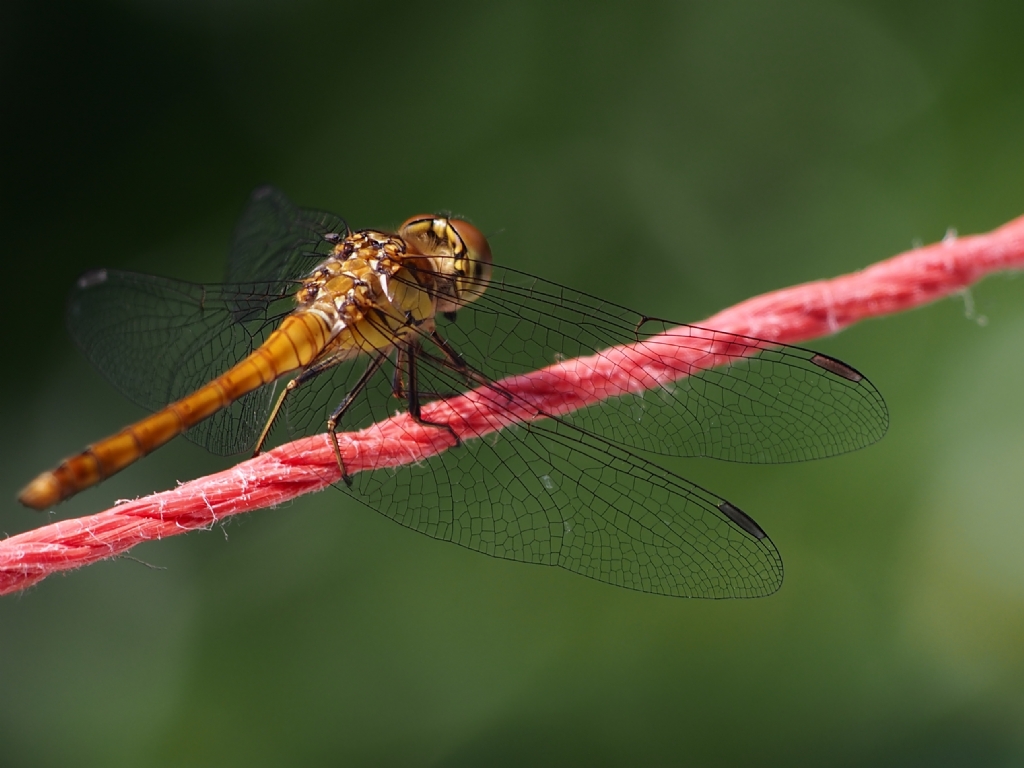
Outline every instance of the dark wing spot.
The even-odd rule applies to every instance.
[[[757,539],[764,539],[766,534],[753,519],[736,507],[727,501],[723,501],[717,506],[728,518]]]
[[[834,374],[854,382],[859,382],[864,378],[862,374],[841,361],[822,354],[815,354],[811,359],[812,363]]]

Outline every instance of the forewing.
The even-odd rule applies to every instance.
[[[100,270],[83,276],[72,291],[68,308],[68,331],[85,356],[115,388],[145,409],[156,410],[189,394],[242,360],[266,338],[291,306],[275,285],[255,283],[238,286],[199,285],[170,279],[113,270]],[[273,388],[264,386],[186,432],[187,438],[219,454],[235,453],[251,447],[268,412]]]
[[[597,355],[587,364],[598,365],[618,360],[605,350],[654,338],[659,343],[637,348],[635,354],[646,369],[659,371],[656,384],[638,379],[625,383],[635,394],[612,397],[566,416],[567,421],[629,448],[670,455],[701,456],[750,463],[779,463],[821,458],[855,450],[879,440],[888,427],[888,413],[881,395],[867,378],[843,363],[813,351],[712,330],[648,319],[632,310],[511,269],[497,268],[481,297],[458,312],[454,322],[439,321],[440,331],[473,367],[495,380],[569,359]],[[620,378],[637,375],[624,365],[612,373]],[[715,367],[701,368],[713,359]]]
[[[236,228],[230,252],[225,284],[269,283],[283,291],[296,280],[306,275],[330,253],[336,240],[345,237],[349,230],[344,219],[327,212],[295,207],[279,190],[266,185],[255,190]]]

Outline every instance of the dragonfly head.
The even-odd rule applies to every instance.
[[[465,220],[439,215],[424,214],[412,217],[404,222],[398,233],[415,253],[428,257],[439,283],[437,312],[453,312],[478,298],[485,290],[492,273],[492,257],[489,244],[483,234],[474,226]]]

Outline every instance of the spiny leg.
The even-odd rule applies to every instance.
[[[358,395],[378,370],[387,358],[387,354],[378,354],[373,357],[362,375],[328,419],[327,424],[327,430],[331,440],[342,479],[348,486],[352,486],[352,481],[346,470],[341,454],[340,447],[337,437],[336,428],[339,421]]]
[[[395,369],[392,380],[392,393],[395,398],[407,398],[407,393],[403,379],[403,374],[406,364],[406,359],[410,353],[404,344],[398,343],[396,338],[396,344]],[[404,328],[410,329],[416,333],[421,335],[424,333],[419,329],[419,325],[410,311],[406,313]]]
[[[404,347],[398,347],[396,351],[395,364],[395,370],[392,379],[392,393],[395,398],[406,398],[406,393],[402,376],[405,363],[405,357],[406,353]]]
[[[423,353],[418,343],[414,342],[409,345],[407,356],[408,374],[408,409],[410,416],[416,423],[446,429],[452,436],[455,442],[455,447],[461,446],[462,441],[450,425],[429,421],[421,417],[421,406],[419,398],[418,366],[417,361],[419,355]]]
[[[476,384],[490,389],[499,391],[508,400],[513,399],[511,393],[501,387],[482,374],[469,367],[462,356],[435,330],[430,334],[430,338],[445,356],[446,360],[440,360],[434,356],[420,353],[428,357],[436,363],[449,368],[465,378],[468,384]]]
[[[288,382],[278,398],[264,427],[256,443],[253,454],[254,456],[259,455],[272,427],[278,416],[286,398],[293,391],[300,385],[322,371],[323,367],[310,367],[303,371],[297,376]]]
[[[454,370],[468,377],[471,372],[463,357],[435,329],[431,332],[430,337],[436,346],[442,351]]]

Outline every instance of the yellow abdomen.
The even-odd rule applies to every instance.
[[[299,312],[288,316],[263,344],[244,360],[194,393],[131,425],[117,433],[90,446],[83,452],[66,460],[53,470],[41,474],[19,493],[19,502],[36,509],[45,509],[109,477],[230,404],[244,395],[288,373],[305,367],[320,354],[330,339],[330,330],[325,320],[315,313]]]

